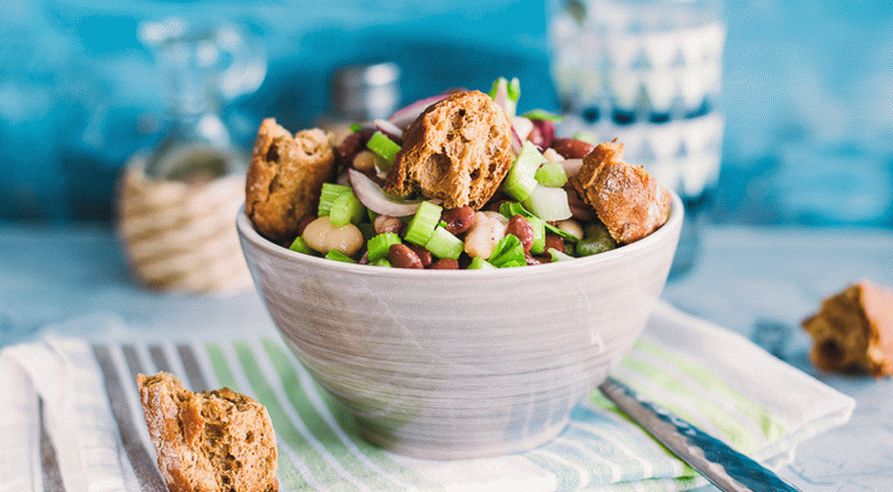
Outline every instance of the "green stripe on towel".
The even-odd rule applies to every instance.
[[[318,385],[315,380],[310,378],[311,388],[304,388],[297,371],[284,347],[267,338],[263,338],[262,343],[281,380],[283,387],[296,389],[300,395],[288,391],[288,396],[294,405],[304,404],[311,407],[311,411],[316,412],[312,407],[308,397],[305,392],[313,391],[325,405],[339,427],[361,453],[370,461],[382,469],[397,476],[400,480],[408,483],[415,489],[442,489],[442,487],[428,481],[415,471],[400,464],[393,460],[379,447],[370,443],[364,438],[356,422],[343,406],[327,391]]]
[[[652,354],[663,359],[676,367],[690,377],[705,389],[722,397],[733,403],[740,411],[751,418],[761,430],[766,439],[773,443],[785,435],[785,428],[768,410],[747,398],[739,392],[730,387],[727,383],[696,362],[679,354],[668,351],[650,341],[641,338],[636,342],[635,349]]]
[[[281,449],[283,445],[279,442],[278,465],[277,476],[282,483],[283,487],[288,490],[311,490],[313,489]],[[220,347],[216,344],[208,343],[205,347],[209,359],[214,373],[219,383],[234,390],[240,389]]]

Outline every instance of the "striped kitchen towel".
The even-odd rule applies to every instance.
[[[116,490],[164,490],[144,424],[134,381],[136,374],[169,370],[197,391],[226,385],[253,396],[267,406],[280,446],[279,477],[282,490],[567,490],[588,489],[681,490],[704,484],[703,479],[657,444],[596,391],[576,408],[568,428],[554,441],[528,452],[509,456],[459,461],[428,461],[409,458],[380,449],[362,439],[360,430],[343,408],[314,382],[280,340],[271,337],[251,340],[103,343],[47,335],[38,342],[9,347],[0,352],[0,430],[5,444],[0,448],[0,491],[42,490],[93,491]],[[648,397],[745,452],[775,467],[789,461],[798,442],[849,420],[854,401],[771,356],[741,337],[660,304],[639,342],[612,372],[616,377]]]

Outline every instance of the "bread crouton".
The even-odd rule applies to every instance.
[[[821,370],[845,372],[866,372],[876,377],[893,375],[893,291],[864,280],[823,301],[819,312],[803,322],[803,328],[810,334],[814,341],[810,356],[812,363]]]
[[[628,244],[647,236],[660,227],[668,220],[671,204],[671,197],[643,167],[635,167],[622,161],[623,144],[615,140],[597,145],[584,159],[578,174],[570,180],[582,199],[595,210],[598,217],[618,244]]]
[[[152,376],[138,375],[137,382],[149,435],[156,450],[158,466],[171,492],[208,492],[228,490],[270,492],[279,490],[276,476],[277,452],[275,435],[266,409],[260,404],[246,396],[225,388],[209,392],[194,393],[183,387],[179,380],[171,374],[162,372]]]
[[[259,129],[247,175],[245,211],[259,232],[270,239],[279,242],[291,240],[297,233],[300,220],[305,216],[314,215],[322,184],[333,175],[335,156],[329,135],[318,129],[303,130],[294,135],[276,123],[275,119],[268,118],[263,120]]]
[[[448,209],[470,206],[476,209],[482,208],[496,191],[509,170],[513,160],[511,123],[503,110],[497,106],[489,96],[478,91],[466,91],[455,93],[428,108],[404,133],[403,149],[389,173],[386,184],[386,192],[403,197],[419,192],[427,197],[442,199],[444,207]]]

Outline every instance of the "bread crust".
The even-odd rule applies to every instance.
[[[334,170],[335,154],[328,134],[319,129],[307,129],[293,135],[271,118],[263,119],[255,142],[247,175],[245,211],[259,232],[270,239],[279,242],[291,240],[297,233],[300,220],[304,217],[315,213],[322,184],[331,178]]]
[[[822,370],[840,372],[866,372],[876,377],[893,375],[893,291],[867,281],[862,281],[823,301],[819,312],[803,321],[803,327],[814,340],[810,358],[814,365]]]
[[[495,104],[489,96],[478,91],[464,91],[455,93],[430,107],[404,132],[403,149],[389,173],[386,182],[386,192],[404,197],[418,192],[429,198],[442,199],[445,209],[470,206],[476,209],[482,208],[496,191],[509,170],[513,160],[511,124],[505,112]]]
[[[645,237],[663,225],[668,220],[671,206],[671,197],[643,167],[630,165],[622,161],[623,144],[616,139],[597,145],[584,159],[578,174],[570,181],[584,202],[594,209],[599,219],[604,223],[614,240],[619,244],[628,244]]]
[[[152,376],[137,375],[137,383],[149,435],[155,447],[158,466],[171,492],[208,492],[230,490],[257,492],[273,492],[279,490],[276,476],[277,452],[275,436],[268,414],[264,406],[246,396],[225,388],[209,392],[194,393],[183,387],[179,380],[171,374],[162,372]]]

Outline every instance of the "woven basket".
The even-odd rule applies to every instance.
[[[202,184],[191,184],[178,181],[158,180],[148,177],[144,171],[145,157],[137,156],[129,162],[120,180],[117,201],[119,234],[123,241],[131,268],[142,283],[153,288],[201,293],[236,291],[250,287],[251,279],[239,243],[235,226],[236,213],[244,200],[244,175],[227,175]]]

